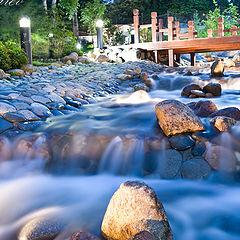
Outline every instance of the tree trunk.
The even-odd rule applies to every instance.
[[[78,20],[77,10],[74,15],[72,20],[73,26],[73,33],[74,37],[77,37],[78,39],[79,35],[79,31]]]
[[[47,9],[48,11],[47,6],[47,0],[41,0],[43,1],[43,5],[45,13],[47,14]]]
[[[54,25],[55,23],[55,11],[57,0],[52,0],[52,6],[51,4],[52,12],[52,19]]]
[[[55,9],[56,7],[57,0],[52,0],[52,6],[51,4],[52,9]]]

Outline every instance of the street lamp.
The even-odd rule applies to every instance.
[[[97,20],[96,24],[97,32],[97,48],[102,49],[103,49],[103,21],[101,20]]]
[[[31,41],[31,35],[30,22],[30,18],[26,15],[22,15],[20,21],[19,20],[20,27],[20,31],[21,47],[25,52],[29,63],[32,64],[32,58]]]

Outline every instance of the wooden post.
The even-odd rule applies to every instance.
[[[188,39],[194,39],[194,22],[192,21],[188,21]]]
[[[152,30],[152,42],[157,42],[157,12],[152,12],[151,15]]]
[[[163,32],[160,31],[162,28],[163,30],[163,19],[159,19],[159,36],[159,41],[164,41],[164,36]]]
[[[176,54],[176,62],[180,63],[181,61],[181,55],[180,54]]]
[[[196,58],[195,53],[190,53],[191,61],[191,66],[195,66],[196,64]]]
[[[158,58],[158,51],[156,50],[154,50],[154,57],[155,63],[159,63]]]
[[[173,39],[173,24],[174,18],[172,17],[168,17],[168,41],[172,41]]]
[[[237,31],[233,31],[232,34],[234,36],[238,35],[237,34]],[[233,26],[232,29],[237,29],[237,26]]]
[[[134,42],[135,44],[139,43],[139,11],[138,9],[134,9],[133,12],[134,28]]]
[[[212,29],[208,29],[207,31],[208,35],[208,38],[212,38],[213,36],[213,30]]]
[[[224,35],[224,23],[223,25],[224,21],[222,17],[221,17],[219,18],[218,19],[218,37],[223,37]]]
[[[173,49],[169,49],[168,51],[169,65],[171,67],[175,66],[174,65],[174,54]]]
[[[176,40],[180,40],[180,22],[175,22],[176,34]]]

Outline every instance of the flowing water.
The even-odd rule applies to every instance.
[[[180,88],[192,81],[202,83],[208,79],[207,74],[190,77],[175,76],[175,74],[162,74],[155,82],[156,89],[147,94],[143,92],[138,92],[131,95],[113,96],[106,98],[102,98],[100,102],[85,107],[82,112],[71,115],[52,118],[47,120],[47,124],[33,134],[27,134],[14,140],[2,138],[0,142],[0,240],[15,240],[18,231],[27,222],[37,216],[53,216],[64,220],[69,224],[68,228],[88,231],[95,234],[99,234],[102,219],[111,196],[123,181],[136,179],[147,183],[156,191],[164,206],[176,240],[240,240],[240,187],[238,182],[223,178],[219,179],[212,175],[206,181],[191,181],[178,179],[168,180],[160,178],[161,174],[159,162],[164,158],[164,153],[167,143],[157,125],[154,109],[156,103],[165,99],[177,99],[186,103],[197,100],[180,98]],[[239,88],[240,76],[233,73],[221,80],[224,88],[223,97],[212,99],[219,108],[230,106],[240,107],[239,100]],[[225,133],[220,137],[221,145],[230,149],[235,147],[232,141],[232,135]],[[239,127],[232,132],[239,137]],[[208,121],[204,119],[204,124],[208,126]]]

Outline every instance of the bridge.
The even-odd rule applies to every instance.
[[[156,63],[159,63],[159,54],[168,54],[169,62],[169,66],[174,66],[174,61],[180,62],[180,54],[190,54],[191,58],[191,65],[194,66],[196,62],[195,54],[197,53],[212,52],[223,51],[240,50],[240,35],[238,35],[238,31],[240,31],[240,29],[235,26],[230,29],[224,29],[224,18],[218,18],[218,30],[214,31],[212,29],[208,29],[208,38],[197,38],[198,33],[195,31],[194,22],[192,21],[188,21],[188,33],[182,33],[180,27],[180,22],[174,22],[174,17],[168,17],[168,27],[163,29],[163,19],[158,19],[156,11],[151,13],[151,24],[145,25],[139,25],[139,9],[133,9],[134,32],[134,47],[144,52],[149,52],[154,54],[154,59]],[[140,29],[144,28],[151,28],[152,34],[152,42],[140,43]],[[224,36],[225,33],[231,33],[231,36]],[[217,33],[216,37],[212,36]]]

